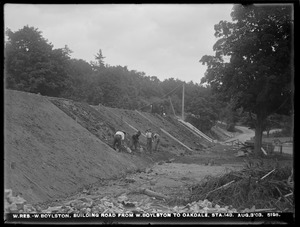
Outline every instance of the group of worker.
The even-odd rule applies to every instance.
[[[153,133],[151,129],[147,129],[145,133],[146,139],[147,139],[147,143],[146,150],[151,154],[152,154],[153,148],[152,149],[154,143],[154,151],[158,151],[158,149],[160,142],[159,134],[157,133]],[[116,151],[120,151],[123,146],[124,148],[124,143],[126,136],[127,133],[125,131],[119,130],[121,131],[117,131],[114,136],[113,147]],[[136,151],[140,148],[141,148],[139,141],[139,136],[141,135],[141,131],[136,131],[138,132],[131,136],[131,149],[135,151]]]

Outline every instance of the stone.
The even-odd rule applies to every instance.
[[[125,178],[125,182],[128,183],[134,183],[136,180],[132,178]]]

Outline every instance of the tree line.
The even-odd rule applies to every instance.
[[[100,48],[95,55],[95,60],[90,62],[80,59],[70,58],[72,51],[66,44],[63,48],[54,49],[53,44],[43,37],[42,32],[37,28],[26,25],[22,28],[16,31],[11,31],[8,27],[6,30],[7,41],[5,43],[5,88],[29,92],[47,96],[67,98],[76,101],[85,102],[91,105],[96,105],[101,104],[110,107],[129,109],[135,109],[160,113],[160,106],[163,106],[164,112],[170,115],[181,115],[182,95],[182,85],[185,84],[185,110],[187,113],[187,120],[191,121],[202,130],[209,131],[219,117],[223,106],[227,103],[222,103],[214,97],[209,86],[205,86],[192,82],[187,83],[178,79],[171,78],[161,81],[155,76],[148,76],[146,73],[128,69],[127,66],[111,66],[105,62],[105,57]]]
[[[255,129],[255,148],[258,153],[262,144],[262,132],[273,127],[282,127],[281,122],[291,123],[293,118],[293,96],[294,92],[293,81],[293,22],[291,5],[252,5],[234,5],[231,14],[233,22],[221,21],[215,25],[215,36],[218,40],[213,47],[215,55],[204,55],[199,61],[207,66],[207,71],[199,84],[191,82],[187,83],[177,79],[171,78],[161,81],[155,76],[150,76],[145,73],[134,70],[130,70],[125,66],[111,66],[105,62],[105,57],[101,49],[95,52],[95,60],[90,62],[80,59],[70,58],[72,52],[66,44],[63,48],[54,49],[52,44],[42,36],[42,32],[35,28],[28,25],[14,32],[7,28],[6,32],[7,40],[5,44],[5,88],[30,92],[55,97],[61,97],[94,105],[101,104],[110,107],[129,109],[136,109],[160,113],[162,105],[165,112],[170,115],[175,114],[181,116],[182,85],[185,84],[185,102],[186,120],[192,123],[202,131],[208,132],[217,120],[225,121],[231,126],[239,122]]]

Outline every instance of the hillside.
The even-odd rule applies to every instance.
[[[126,139],[127,144],[130,145],[130,138],[139,129],[142,133],[140,141],[142,146],[146,147],[146,140],[144,134],[147,129],[151,128],[153,132],[156,132],[160,134],[161,143],[160,150],[164,152],[170,152],[176,155],[190,150],[198,151],[205,147],[212,146],[212,144],[204,139],[195,135],[178,123],[178,121],[170,117],[162,117],[157,114],[153,114],[137,111],[106,107],[102,105],[94,106],[89,106],[88,104],[64,99],[59,99],[51,98],[51,101],[59,108],[85,128],[89,130],[93,134],[107,144],[111,146],[114,132],[121,129],[126,131],[128,135]],[[173,137],[185,144],[188,148],[182,146],[179,142],[172,138]],[[166,130],[170,135],[166,134]]]
[[[262,157],[256,157],[250,153],[241,157],[237,155],[242,148],[224,143],[211,143],[190,130],[176,119],[169,116],[165,117],[151,113],[106,107],[102,105],[94,106],[65,99],[43,96],[19,91],[5,90],[5,119],[4,167],[5,213],[84,213],[88,212],[99,213],[112,213],[149,212],[147,213],[188,211],[193,212],[247,212],[254,207],[257,212],[261,209],[273,211],[277,205],[276,211],[293,211],[293,182],[292,155],[278,152],[274,152]],[[114,131],[120,129],[124,130],[129,134],[125,142],[130,145],[130,136],[139,129],[144,134],[148,128],[160,133],[162,142],[158,152],[151,155],[144,150],[136,152],[117,152],[111,148]],[[268,175],[259,185],[261,193],[256,192],[257,180],[250,181],[244,176],[247,171],[253,175],[254,171],[260,177]],[[254,196],[243,199],[232,195],[236,189],[241,194],[248,193]],[[232,136],[226,131],[219,130],[216,126],[217,133],[225,139]],[[252,130],[248,129],[240,135],[236,134],[233,140],[249,134]],[[279,202],[279,193],[289,197]],[[145,148],[145,138],[141,135],[141,146]],[[248,188],[243,186],[250,183],[253,190],[249,193]],[[230,186],[221,190],[225,183]],[[203,193],[217,191],[212,195]],[[232,177],[238,177],[233,184]]]
[[[163,160],[181,154],[195,152],[201,152],[202,148],[213,145],[208,142],[196,136],[170,117],[163,118],[157,115],[113,108],[108,108],[100,105],[91,107],[87,104],[64,99],[49,97],[18,91],[5,90],[5,141],[4,170],[5,188],[11,188],[16,194],[20,194],[29,202],[40,202],[54,199],[72,193],[85,186],[96,182],[100,179],[107,179],[124,175],[140,168],[144,168],[159,160]],[[160,152],[153,156],[146,153],[142,154],[138,153],[118,153],[111,148],[114,131],[120,129],[127,131],[129,135],[126,141],[129,146],[129,139],[136,129],[141,130],[143,134],[148,127],[161,134],[161,141]],[[145,146],[145,138],[141,135],[141,144]],[[183,146],[173,138],[175,138],[185,144],[189,149]],[[167,131],[172,137],[163,132]]]
[[[37,202],[51,199],[71,193],[84,186],[95,182],[103,178],[109,178],[124,174],[127,171],[133,170],[145,165],[146,162],[135,156],[129,156],[123,153],[117,153],[107,145],[79,124],[50,102],[48,98],[29,93],[7,90],[5,93],[5,153],[4,157],[5,169],[5,188],[10,188],[17,193],[21,193],[24,198],[31,202]]]

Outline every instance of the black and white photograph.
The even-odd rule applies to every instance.
[[[59,4],[3,3],[4,36],[3,55],[4,150],[3,154],[4,216],[5,224],[184,224],[295,224],[294,175],[294,76],[295,72],[294,47],[294,3],[284,2],[269,3],[153,3]]]

